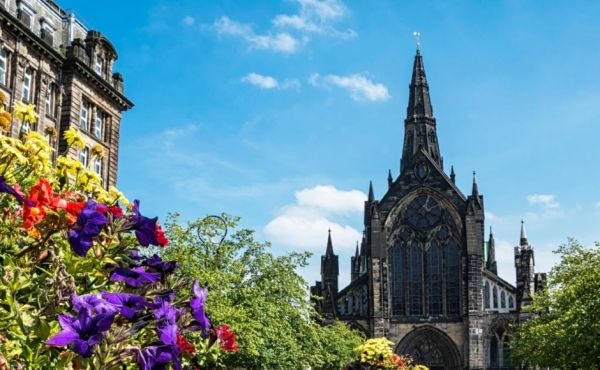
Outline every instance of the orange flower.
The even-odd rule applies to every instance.
[[[30,188],[27,200],[25,201],[23,209],[23,219],[24,221],[23,226],[26,231],[32,229],[34,225],[44,220],[46,216],[45,206],[49,204],[52,200],[53,193],[51,184],[47,180],[40,178],[37,184]]]

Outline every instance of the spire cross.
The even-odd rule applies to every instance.
[[[414,38],[415,36],[417,50],[420,50],[420,32],[416,31],[414,32],[413,33]]]

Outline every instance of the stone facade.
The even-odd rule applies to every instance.
[[[385,336],[396,344],[395,352],[409,355],[432,369],[511,369],[507,343],[510,337],[509,324],[525,319],[520,307],[529,302],[533,293],[544,285],[545,274],[534,273],[534,252],[528,241],[522,224],[519,245],[515,247],[516,287],[498,277],[495,256],[495,244],[491,230],[486,243],[484,227],[484,197],[480,195],[475,174],[470,195],[466,196],[456,187],[454,169],[446,175],[437,137],[436,126],[421,52],[417,49],[410,88],[400,173],[394,180],[390,170],[388,177],[388,190],[380,200],[376,199],[371,184],[365,207],[363,240],[351,260],[351,283],[338,292],[338,265],[330,233],[325,254],[321,262],[321,280],[311,289],[313,294],[322,298],[317,301],[317,308],[327,320],[341,319],[371,337]]]
[[[61,134],[70,127],[77,127],[81,132],[87,147],[80,151],[72,149],[70,154],[84,163],[91,169],[100,174],[106,187],[116,184],[117,178],[120,124],[122,112],[132,108],[133,104],[124,96],[123,77],[112,70],[117,54],[110,42],[100,32],[89,30],[70,13],[65,12],[52,0],[0,0],[0,89],[8,98],[7,106],[11,108],[16,100],[35,104],[40,118],[35,127],[24,127],[13,121],[8,134],[16,137],[21,131],[35,130],[45,135],[57,153],[61,153],[67,148]],[[91,148],[101,144],[105,154],[104,158],[92,161]],[[54,138],[50,134],[50,130],[59,134]]]

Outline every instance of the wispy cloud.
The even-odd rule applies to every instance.
[[[331,229],[334,248],[348,251],[353,249],[358,240],[362,237],[359,231],[348,225],[344,225],[335,221],[336,216],[351,214],[359,214],[362,210],[366,198],[365,194],[357,190],[344,191],[329,185],[320,185],[300,190],[295,193],[296,203],[283,208],[280,214],[268,223],[263,230],[266,237],[274,243],[290,247],[295,247],[312,250],[321,251],[325,244],[327,236],[327,230]]]
[[[358,34],[352,29],[344,31],[340,31],[332,27],[331,22],[344,18],[349,11],[343,2],[336,0],[297,0],[300,7],[299,13],[291,15],[283,14],[277,15],[272,22],[275,26],[282,28],[286,27],[307,33],[313,33],[342,38],[346,39],[354,37]]]
[[[374,102],[381,101],[381,102],[389,100],[391,97],[386,86],[381,83],[375,83],[368,78],[361,74],[355,74],[344,76],[336,75],[332,74],[324,76],[320,76],[319,74],[312,74],[308,80],[309,84],[316,86],[335,86],[347,90],[355,101],[370,101]]]
[[[253,85],[262,89],[278,89],[282,90],[291,89],[300,89],[300,82],[296,79],[287,79],[281,82],[273,77],[252,72],[248,74],[241,79],[242,82],[247,83]]]
[[[256,34],[251,25],[238,22],[226,16],[222,16],[213,23],[212,27],[219,35],[223,35],[239,37],[245,40],[250,45],[250,49],[270,50],[283,53],[295,53],[301,45],[301,41],[297,39],[293,36],[286,32],[280,32],[273,34]]]
[[[533,194],[527,196],[527,200],[530,205],[539,205],[545,208],[552,209],[556,209],[560,207],[560,204],[556,200],[555,195],[547,194]]]
[[[189,15],[185,15],[182,20],[182,24],[186,26],[193,26],[195,23],[195,18]]]

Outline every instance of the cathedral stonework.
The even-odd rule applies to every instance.
[[[331,232],[328,238],[326,252],[321,261],[321,279],[311,289],[312,294],[319,297],[317,308],[325,318],[342,320],[371,337],[386,337],[395,343],[395,353],[410,355],[431,369],[511,369],[508,342],[510,338],[509,325],[527,319],[520,309],[530,301],[533,293],[544,285],[546,275],[534,272],[534,251],[527,238],[523,223],[519,244],[515,249],[516,287],[499,277],[495,257],[495,244],[491,228],[486,242],[484,227],[484,197],[480,195],[475,174],[470,195],[465,196],[455,184],[454,169],[447,176],[438,142],[436,128],[422,56],[417,49],[410,86],[400,173],[396,180],[389,173],[387,193],[377,201],[371,184],[365,205],[363,239],[351,260],[351,283],[342,289],[338,290],[339,258],[334,253]]]

